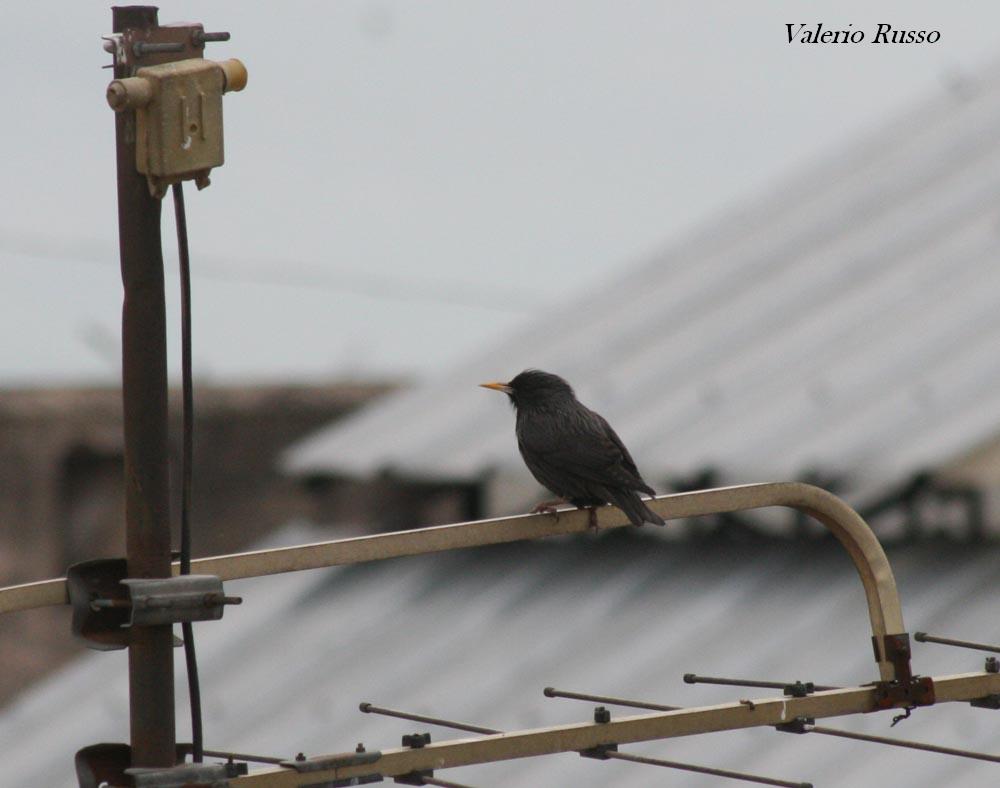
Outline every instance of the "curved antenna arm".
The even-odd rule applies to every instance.
[[[829,529],[847,550],[864,586],[881,678],[887,680],[910,678],[908,652],[902,661],[898,648],[892,645],[905,633],[895,580],[883,548],[865,521],[840,498],[818,487],[796,481],[737,486],[659,496],[648,505],[666,519],[678,519],[777,506],[793,508],[811,516]],[[551,514],[522,515],[349,538],[298,546],[198,559],[191,562],[194,573],[215,575],[226,580],[355,563],[587,531],[590,525],[589,513],[578,509]],[[0,589],[0,613],[68,603],[65,579],[61,578]],[[621,511],[611,506],[598,508],[597,523],[600,530],[631,525]]]

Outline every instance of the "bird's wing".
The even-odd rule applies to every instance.
[[[652,492],[641,478],[634,462],[621,440],[603,417],[581,406],[570,414],[562,414],[557,418],[551,417],[525,420],[518,431],[519,445],[526,462],[537,477],[562,477],[568,473],[588,482],[604,486],[609,485]]]
[[[635,463],[627,448],[614,430],[606,420],[599,414],[592,411],[593,415],[603,427],[604,431],[607,436],[615,445],[621,453],[621,461],[624,467],[636,477],[636,479],[642,482],[641,476]]]

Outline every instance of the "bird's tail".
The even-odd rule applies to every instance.
[[[615,491],[612,496],[612,502],[626,514],[633,525],[640,526],[647,522],[662,526],[666,524],[663,518],[651,510],[635,491],[619,492]]]

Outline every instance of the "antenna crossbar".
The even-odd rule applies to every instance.
[[[577,752],[608,745],[664,739],[695,734],[783,724],[801,717],[821,718],[877,711],[876,688],[870,685],[815,693],[803,698],[780,697],[755,700],[752,704],[734,703],[615,718],[605,723],[579,723],[430,743],[423,747],[382,750],[379,758],[371,763],[342,766],[308,774],[311,783],[377,774],[393,777],[431,769],[440,769],[564,752]],[[1000,692],[1000,674],[984,672],[935,677],[936,702],[965,702]],[[233,788],[297,788],[306,783],[302,776],[289,769],[266,769],[230,781]]]

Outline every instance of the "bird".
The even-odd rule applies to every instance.
[[[558,375],[535,369],[526,369],[508,382],[483,382],[482,387],[505,393],[516,411],[516,437],[520,454],[533,477],[560,499],[536,505],[534,512],[555,512],[554,505],[564,502],[590,510],[590,526],[596,530],[596,506],[612,503],[624,512],[632,524],[640,526],[647,522],[664,525],[664,520],[644,503],[639,494],[655,495],[654,489],[644,481],[626,446],[604,418],[578,401],[570,384]]]

